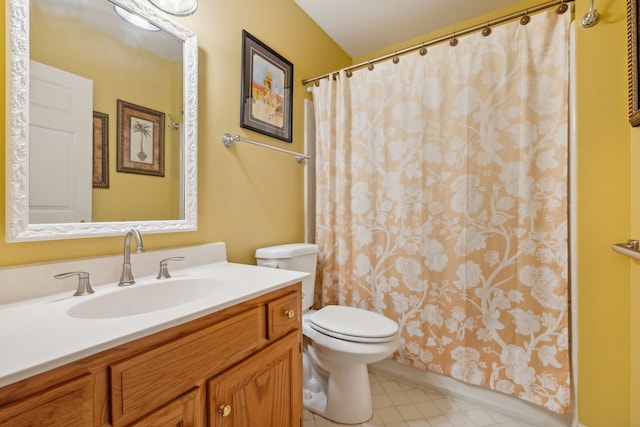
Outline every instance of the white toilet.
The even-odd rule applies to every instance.
[[[258,265],[297,271],[310,272],[311,276],[302,282],[303,300],[302,304],[304,345],[303,358],[303,386],[304,408],[338,423],[347,424],[357,424],[369,420],[373,413],[367,365],[381,360],[392,354],[399,346],[398,324],[380,314],[357,308],[342,306],[327,306],[319,310],[310,310],[313,303],[316,265],[319,248],[313,244],[300,243],[275,246],[258,249],[255,254]]]

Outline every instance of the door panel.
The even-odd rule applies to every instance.
[[[30,61],[29,166],[29,223],[51,223],[91,221],[92,197],[93,131],[93,81],[34,61]]]

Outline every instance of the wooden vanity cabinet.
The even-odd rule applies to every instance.
[[[5,405],[0,408],[0,426],[7,427],[48,426],[91,426],[93,422],[93,380],[89,374],[73,379],[38,393],[25,399]]]
[[[5,387],[0,389],[0,426],[35,426],[192,427],[216,426],[235,427],[299,427],[302,419],[301,324],[301,294],[299,283],[189,322],[117,347]]]

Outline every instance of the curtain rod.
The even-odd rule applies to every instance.
[[[398,56],[419,50],[421,55],[426,55],[426,48],[443,42],[448,40],[453,47],[458,44],[457,36],[463,36],[481,30],[484,36],[488,36],[492,32],[490,27],[520,18],[519,19],[523,25],[527,24],[530,20],[529,15],[558,5],[557,14],[564,14],[568,9],[568,4],[576,0],[555,0],[528,8],[496,19],[490,20],[485,23],[465,28],[443,36],[384,55],[344,68],[349,76],[351,71],[362,68],[366,66],[372,69],[374,64],[393,58],[394,62],[398,62]],[[302,84],[305,85],[314,82],[327,78],[337,75],[340,71],[334,71],[329,73],[308,79],[302,80]]]

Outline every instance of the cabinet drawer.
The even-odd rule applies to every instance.
[[[195,389],[182,396],[173,400],[165,405],[134,423],[127,427],[148,427],[169,426],[192,427],[196,426],[198,418],[196,399],[198,398],[198,389]]]
[[[110,366],[111,376],[112,410],[113,424],[118,426],[128,423],[193,388],[201,380],[241,360],[266,342],[265,335],[265,313],[263,307],[255,307],[209,327],[119,363]]]
[[[268,303],[268,338],[273,339],[282,336],[291,331],[300,327],[301,317],[301,304],[299,292],[293,292]]]
[[[43,392],[37,395],[0,408],[0,424],[4,427],[45,426],[49,427],[64,426],[88,426],[93,425],[93,379],[89,374],[70,381],[66,383]]]

